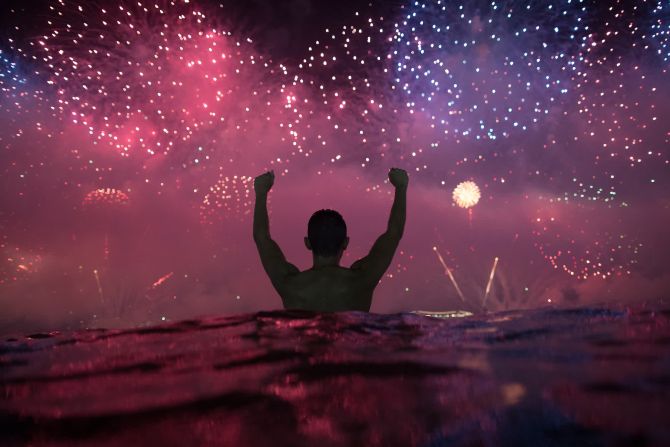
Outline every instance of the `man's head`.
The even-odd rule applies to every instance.
[[[347,233],[346,223],[340,214],[336,211],[328,209],[323,209],[314,213],[311,217],[308,223],[308,235],[305,239],[305,243],[308,249],[312,250],[315,255],[323,257],[333,257],[339,255],[347,247],[349,240]]]

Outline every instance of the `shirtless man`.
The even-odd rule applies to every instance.
[[[254,185],[256,197],[253,226],[253,235],[265,270],[287,309],[300,309],[318,311],[369,311],[374,289],[390,264],[403,233],[406,216],[406,194],[408,183],[408,175],[403,169],[392,168],[387,176],[395,189],[395,196],[386,230],[376,241],[367,256],[355,262],[348,268],[338,265],[349,241],[346,231],[346,225],[340,214],[332,210],[320,210],[313,214],[308,224],[308,236],[304,239],[306,247],[313,253],[313,267],[301,272],[298,268],[287,261],[280,248],[270,235],[266,202],[268,193],[274,182],[274,174],[271,170],[255,178]]]

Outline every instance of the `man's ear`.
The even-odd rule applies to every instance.
[[[310,242],[308,237],[304,237],[304,241],[305,245],[308,250],[312,251],[311,243]]]

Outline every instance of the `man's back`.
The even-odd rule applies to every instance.
[[[313,253],[313,268],[302,272],[287,260],[276,242],[270,236],[267,208],[267,194],[274,182],[274,173],[270,171],[257,177],[254,182],[256,201],[254,209],[253,236],[264,268],[275,288],[281,297],[285,308],[325,311],[345,311],[350,310],[369,311],[374,289],[390,264],[402,236],[405,223],[406,208],[407,172],[393,167],[389,172],[389,181],[395,188],[395,195],[386,231],[374,243],[368,255],[357,261],[349,268],[339,266],[340,259],[349,242],[346,232],[346,225],[340,214],[333,210],[321,210],[314,213],[308,224],[308,235],[305,239],[306,247]]]
[[[371,304],[375,284],[371,284],[370,279],[364,274],[360,268],[347,268],[339,266],[329,266],[316,269],[311,269],[286,276],[282,284],[278,285],[278,291],[282,299],[285,308],[298,309],[305,309],[319,311],[345,311],[350,310],[369,311]]]

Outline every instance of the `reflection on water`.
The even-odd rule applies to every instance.
[[[3,445],[139,445],[343,446],[560,445],[670,445],[667,415],[670,408],[670,313],[600,309],[544,310],[441,319],[415,314],[380,315],[360,313],[323,314],[281,311],[186,321],[150,328],[35,334],[3,340],[0,344],[0,434]]]

